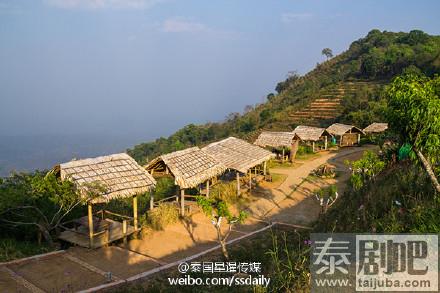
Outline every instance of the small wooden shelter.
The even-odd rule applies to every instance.
[[[356,126],[337,123],[334,123],[326,129],[329,133],[337,138],[339,138],[339,146],[352,146],[359,143],[361,135],[364,135],[364,132]]]
[[[292,155],[294,152],[296,143],[294,139],[295,135],[293,132],[279,132],[267,131],[263,131],[258,137],[254,143],[254,144],[258,146],[263,147],[282,148],[282,160],[284,161],[285,156],[285,152],[284,148],[291,148],[291,159],[293,158]]]
[[[371,124],[370,125],[363,129],[364,133],[369,134],[374,134],[381,133],[385,132],[388,128],[388,123],[377,123],[375,122]]]
[[[155,188],[156,183],[155,179],[132,158],[128,155],[124,153],[120,153],[111,155],[73,161],[56,166],[54,170],[61,178],[61,180],[69,180],[73,182],[78,191],[78,195],[82,197],[88,203],[88,216],[73,221],[75,228],[67,228],[65,222],[63,226],[65,230],[60,234],[59,238],[68,242],[78,245],[91,248],[96,248],[107,244],[116,240],[124,238],[138,230],[138,214],[137,195],[150,191]],[[102,210],[96,213],[100,217],[95,217],[93,211],[93,204],[108,202],[113,199],[129,198],[133,197],[133,217],[129,217]],[[109,218],[122,217],[122,222],[116,221]],[[92,190],[95,183],[99,188]],[[100,194],[95,194],[93,198],[89,197],[96,192]]]
[[[293,132],[295,135],[295,137],[304,142],[311,144],[313,152],[315,152],[315,144],[319,142],[323,142],[323,149],[327,151],[328,145],[328,138],[332,136],[326,129],[322,128],[315,127],[302,125],[300,125],[295,128]]]
[[[252,168],[256,171],[258,165],[263,165],[263,174],[266,175],[267,169],[267,161],[276,156],[269,151],[245,141],[234,137],[230,137],[220,141],[212,143],[202,148],[202,150],[213,157],[218,161],[228,168],[236,171],[237,185],[237,193],[240,194],[240,173],[245,174],[249,172],[249,186],[251,189],[252,183]]]
[[[194,188],[206,182],[206,193],[209,197],[209,188],[211,179],[223,173],[226,169],[226,167],[211,156],[203,151],[198,147],[191,147],[191,148],[162,155],[151,161],[145,168],[149,171],[151,175],[158,174],[171,174],[175,179],[175,184],[180,187],[180,193],[181,214],[184,215],[185,205],[185,195],[184,190],[188,188]]]

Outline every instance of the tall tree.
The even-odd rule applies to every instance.
[[[328,59],[333,57],[333,53],[331,49],[329,48],[325,48],[323,49],[322,50],[322,55],[326,56],[327,60],[328,60]]]
[[[440,100],[439,96],[440,92],[440,77],[437,76],[432,79],[419,75],[409,74],[395,78],[387,90],[388,106],[389,110],[388,114],[390,125],[400,136],[402,142],[411,144],[415,154],[422,164],[438,193],[440,193],[440,185],[437,177],[440,172]]]

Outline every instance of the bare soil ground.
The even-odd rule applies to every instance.
[[[105,272],[112,272],[113,275],[118,278],[123,279],[139,273],[159,266],[159,263],[150,258],[134,252],[115,246],[111,246],[95,250],[85,249],[78,247],[73,247],[68,250],[68,253],[79,259],[92,265],[93,266],[98,268]]]
[[[0,270],[0,286],[1,292],[20,292],[25,293],[32,292],[25,287],[21,284],[11,277],[9,273],[3,270]]]
[[[158,267],[164,264],[178,260],[216,246],[217,234],[210,221],[205,215],[199,212],[192,215],[168,227],[163,231],[146,231],[137,239],[130,240],[126,247],[122,243],[117,247],[112,246],[95,250],[90,250],[78,247],[69,248],[65,253],[68,257],[62,254],[8,265],[0,265],[0,292],[72,292],[104,284],[109,281],[106,272],[112,272],[112,280],[123,279]],[[283,167],[271,169],[272,173],[282,174],[285,180],[275,183],[264,183],[257,187],[244,202],[250,215],[244,224],[236,226],[230,237],[232,239],[261,228],[274,221],[292,224],[309,225],[318,218],[320,207],[314,196],[314,191],[330,184],[336,184],[341,195],[349,175],[349,168],[342,163],[346,160],[355,160],[361,157],[364,150],[375,148],[367,145],[367,147],[345,148],[338,151],[331,151],[323,152],[305,160],[299,160],[290,168]],[[333,164],[337,169],[339,176],[333,179],[321,179],[309,176],[310,172],[325,163]],[[41,291],[28,289],[21,283],[12,278],[10,271],[15,273]]]
[[[101,275],[90,271],[59,255],[52,256],[42,259],[36,259],[31,261],[9,266],[9,268],[15,272],[26,280],[35,285],[42,290],[46,292],[75,292],[79,290],[89,288],[106,282],[105,278]]]

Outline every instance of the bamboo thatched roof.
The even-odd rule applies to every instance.
[[[300,140],[305,141],[316,141],[320,140],[321,137],[326,135],[330,137],[330,133],[325,129],[316,127],[300,125],[295,128],[293,132]]]
[[[364,129],[363,131],[366,133],[379,133],[383,132],[388,129],[388,124],[386,123],[378,123],[374,122],[365,128]]]
[[[334,123],[326,129],[330,134],[340,136],[346,133],[359,133],[364,134],[364,132],[356,126],[343,124],[338,123]]]
[[[146,167],[147,171],[154,169],[160,165],[166,165],[174,177],[176,185],[180,186],[182,188],[190,188],[195,187],[211,178],[221,174],[226,170],[226,167],[211,156],[202,151],[197,147],[194,147],[162,155],[150,162]]]
[[[295,135],[291,132],[281,132],[263,131],[258,137],[254,143],[256,145],[263,147],[269,146],[272,147],[290,147],[292,144],[293,139]]]
[[[130,197],[137,194],[146,192],[154,188],[156,184],[155,179],[132,158],[128,155],[124,153],[72,161],[65,163],[59,165],[60,176],[62,180],[71,180],[76,186],[80,192],[81,196],[87,198],[92,184],[97,184],[104,190],[101,195],[96,198],[92,199],[92,203],[103,202],[107,202],[112,199],[117,198],[123,198]]]
[[[208,145],[201,149],[226,166],[227,168],[236,170],[243,173],[246,173],[248,169],[258,165],[266,161],[275,156],[271,152],[240,139],[234,137],[230,137],[225,139]]]

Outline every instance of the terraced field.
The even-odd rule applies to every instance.
[[[346,96],[353,95],[362,88],[367,88],[371,89],[379,86],[382,84],[380,83],[360,81],[348,82],[342,83],[336,88],[329,88],[323,89],[311,103],[302,109],[289,113],[289,116],[292,123],[314,125],[318,126],[324,122],[330,122],[336,119],[342,114],[343,108],[341,104],[343,97]]]

